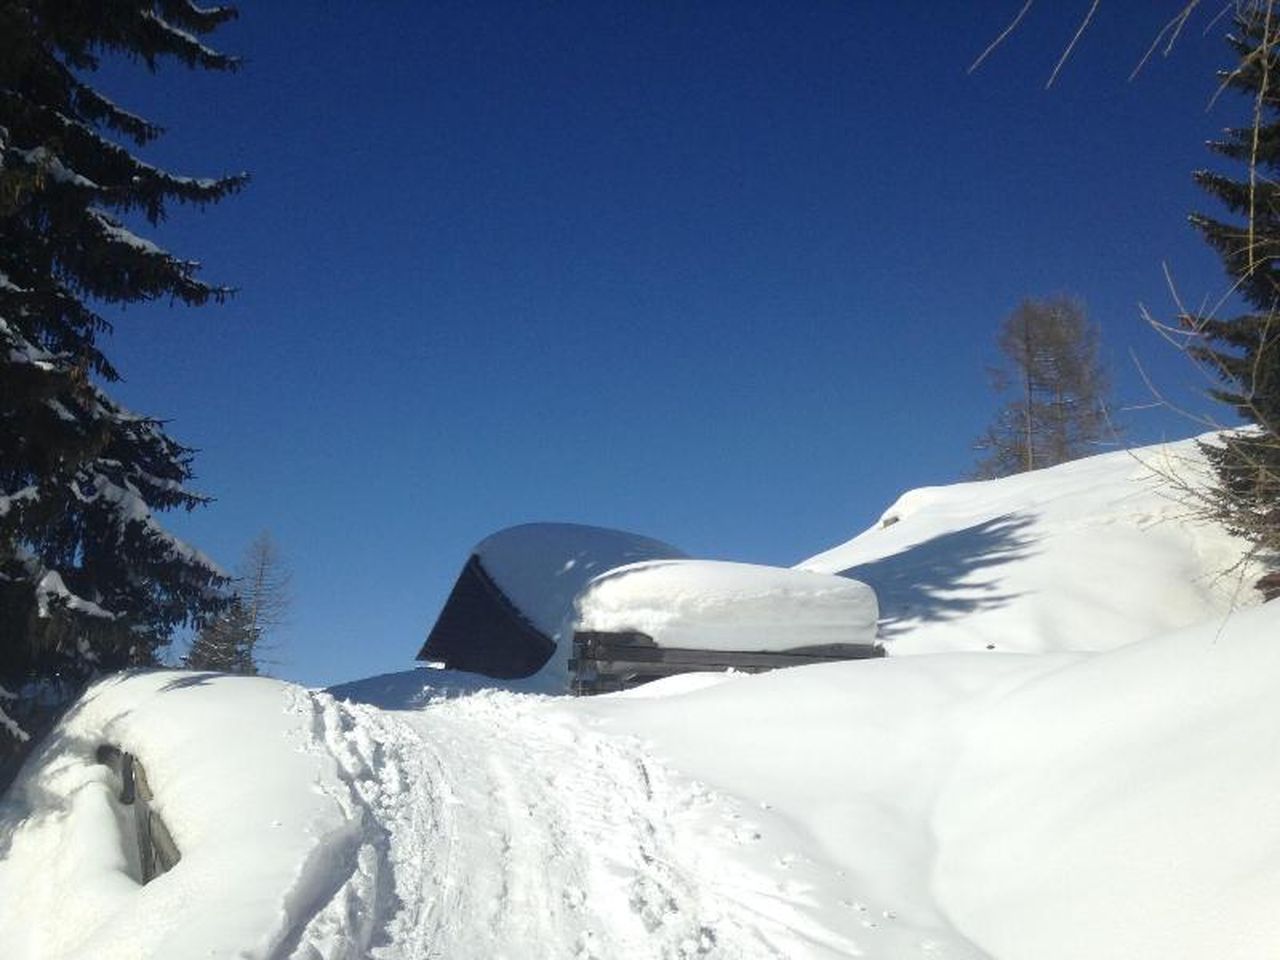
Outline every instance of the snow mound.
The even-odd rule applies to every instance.
[[[1092,658],[1025,684],[975,718],[966,735],[966,748],[936,807],[933,822],[939,845],[935,882],[939,902],[968,935],[994,956],[1046,960],[1158,958],[1258,958],[1276,955],[1280,934],[1280,822],[1280,767],[1275,761],[1280,718],[1280,603],[1272,603],[1169,636]]]
[[[1223,575],[1244,556],[1246,545],[1217,526],[1196,521],[1188,504],[1166,477],[1175,474],[1192,486],[1203,481],[1207,469],[1194,440],[1106,454],[1004,479],[924,488],[905,493],[868,532],[801,563],[798,568],[852,577],[873,586],[881,604],[881,636],[890,655],[993,648],[1008,651],[1103,650],[1190,625],[1256,600],[1244,575]]]
[[[285,956],[302,941],[302,926],[314,908],[341,887],[359,857],[367,824],[352,815],[334,757],[306,750],[311,718],[306,691],[273,680],[161,671],[113,677],[93,685],[28,762],[0,810],[0,940],[6,960],[109,960],[128,957]],[[113,799],[120,786],[95,758],[96,748],[108,742],[136,755],[146,768],[156,808],[170,830],[183,857],[172,871],[140,887],[125,824],[132,821]],[[351,924],[342,936],[351,944],[360,941],[361,924]]]
[[[648,635],[660,646],[721,650],[779,650],[823,644],[870,643],[875,639],[877,608],[875,595],[869,587],[857,581],[808,571],[720,561],[680,560],[630,564],[602,574],[587,585],[574,602],[575,629],[606,632],[637,631]]]
[[[547,694],[546,684],[537,676],[523,679],[499,679],[468,672],[431,667],[419,667],[411,670],[379,675],[330,687],[326,692],[340,700],[365,704],[388,710],[417,710],[438,701],[492,691],[534,694]]]
[[[1276,814],[1280,769],[1274,762],[1280,704],[1280,604],[1271,604],[1102,654],[953,653],[823,665],[725,679],[705,689],[672,688],[668,697],[593,697],[574,706],[613,733],[642,736],[660,756],[731,796],[757,798],[762,809],[781,813],[796,831],[776,865],[780,884],[802,866],[825,865],[829,870],[806,876],[808,895],[829,927],[850,936],[863,956],[893,960],[910,956],[1128,960],[1245,960],[1272,955],[1280,934],[1280,818]]]

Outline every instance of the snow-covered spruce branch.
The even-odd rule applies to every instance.
[[[5,701],[11,702],[17,700],[17,695],[9,691],[0,684],[0,729],[7,731],[9,735],[23,744],[29,740],[29,734],[4,710]]]

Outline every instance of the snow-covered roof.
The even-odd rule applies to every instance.
[[[505,529],[488,537],[476,546],[474,552],[488,573],[517,608],[541,632],[551,636],[558,630],[576,595],[593,578],[617,567],[643,561],[687,557],[683,551],[669,544],[636,533],[572,523],[529,523]]]
[[[607,572],[591,581],[575,599],[575,630],[610,632],[641,632],[660,646],[727,651],[784,650],[822,645],[874,643],[876,634],[877,604],[874,592],[863,583],[830,574],[752,564],[703,560],[661,560],[629,564]]]
[[[574,598],[585,584],[602,572],[639,561],[685,556],[677,547],[637,534],[585,525],[562,523],[534,523],[511,527],[487,537],[475,547],[417,658],[502,678],[526,677],[543,668],[561,643],[560,633],[571,612]]]

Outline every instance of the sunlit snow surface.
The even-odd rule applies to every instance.
[[[1280,603],[1229,612],[1251,598],[1235,579],[1213,577],[1239,556],[1240,544],[1195,523],[1149,479],[1152,465],[1195,455],[1190,444],[1097,458],[1010,480],[909,492],[872,531],[803,565],[868,580],[879,592],[888,658],[745,675],[680,676],[616,696],[576,700],[494,689],[489,681],[427,668],[358,682],[322,694],[275,681],[165,672],[110,679],[94,687],[26,769],[0,815],[0,958],[238,958],[808,958],[1229,958],[1276,957],[1280,926]],[[103,739],[137,752],[145,764],[184,860],[143,889],[131,881],[105,771],[91,760]]]
[[[661,646],[723,650],[779,650],[826,644],[875,642],[878,606],[872,589],[855,580],[826,574],[750,564],[699,560],[661,560],[625,565],[592,580],[575,599],[575,629],[610,632],[640,631]]]

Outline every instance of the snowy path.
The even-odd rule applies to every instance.
[[[660,769],[634,740],[599,735],[547,701],[497,692],[437,704],[414,713],[393,713],[312,693],[298,696],[295,708],[309,716],[310,749],[335,761],[343,790],[331,791],[352,825],[344,835],[327,839],[323,861],[310,866],[291,896],[288,911],[296,920],[277,955],[309,960],[370,956],[390,960],[437,958],[785,958],[859,955],[855,945],[818,926],[806,909],[804,884],[753,875],[732,857],[732,847],[758,841],[759,834],[728,801]]]

